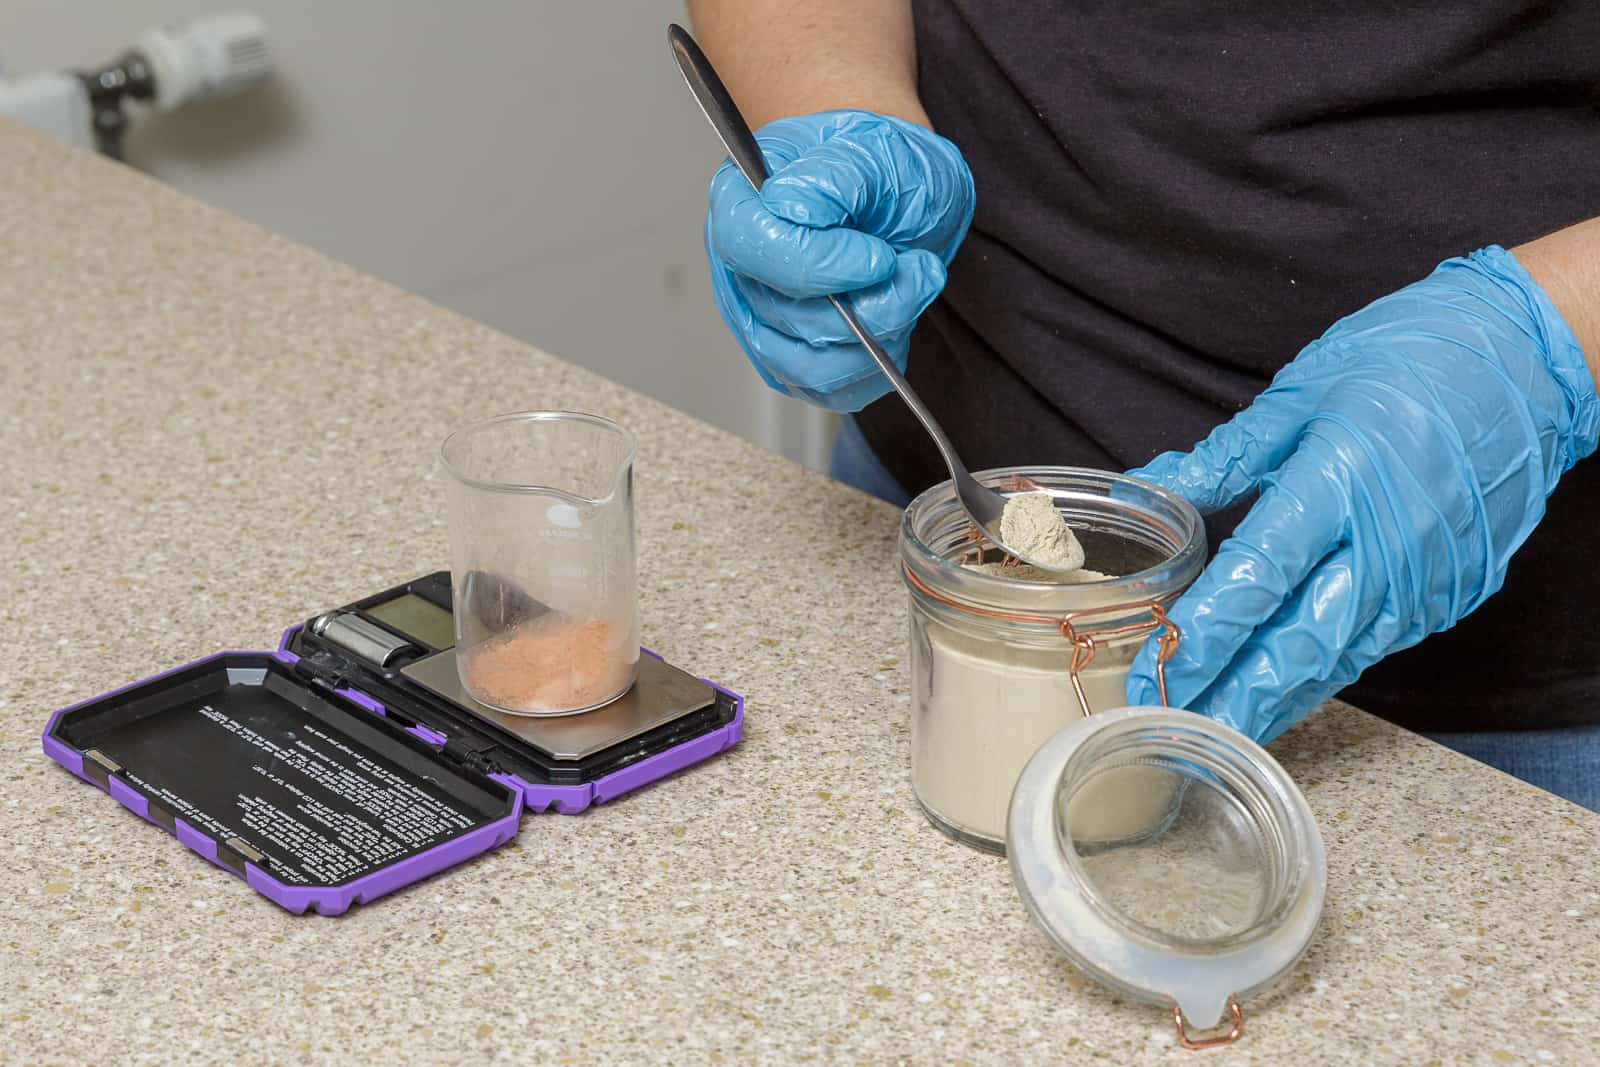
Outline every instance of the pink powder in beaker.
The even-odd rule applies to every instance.
[[[464,660],[467,687],[483,702],[510,711],[552,711],[584,709],[618,695],[628,682],[633,665],[618,649],[610,622],[599,618],[579,622],[556,613],[519,625],[470,650]]]

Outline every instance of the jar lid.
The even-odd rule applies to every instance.
[[[1327,858],[1308,804],[1286,772],[1264,749],[1233,729],[1189,711],[1133,706],[1102,712],[1074,722],[1050,738],[1029,761],[1012,793],[1006,847],[1016,884],[1032,917],[1081,971],[1110,987],[1144,1001],[1173,1005],[1180,1040],[1191,1048],[1233,1040],[1243,1025],[1238,1000],[1275,982],[1293,966],[1311,941],[1324,903]],[[1233,1015],[1233,1033],[1205,1043],[1190,1040],[1183,1023],[1207,1030],[1220,1024],[1226,1011]]]

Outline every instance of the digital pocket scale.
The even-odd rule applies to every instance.
[[[289,627],[275,652],[222,652],[53,713],[42,737],[47,755],[290,911],[337,914],[502,844],[515,835],[523,811],[575,814],[701,761],[736,744],[742,733],[743,699],[726,689],[688,674],[643,649],[636,684],[618,700],[593,711],[562,717],[521,717],[480,705],[463,691],[456,672],[450,574],[440,571]],[[485,580],[467,592],[468,610],[510,617],[544,609],[516,591]]]

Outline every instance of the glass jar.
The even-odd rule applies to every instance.
[[[1032,756],[1015,787],[1009,811],[1009,858],[1015,883],[1030,914],[1079,970],[1120,993],[1170,1007],[1179,1043],[1190,1049],[1236,1041],[1243,1028],[1242,999],[1275,983],[1292,969],[1312,940],[1324,903],[1327,869],[1323,843],[1307,802],[1283,769],[1264,749],[1233,729],[1197,714],[1163,708],[1135,707],[1108,711],[1063,727]],[[1162,813],[1140,832],[1107,841],[1102,810],[1106,799],[1141,794],[1161,797]],[[1219,1037],[1195,1038],[1189,1027],[1213,1028],[1230,1015],[1231,1028]]]
[[[1164,611],[1198,576],[1207,554],[1201,517],[1189,503],[1157,487],[1121,474],[1072,467],[1011,467],[979,473],[978,480],[1003,492],[1046,491],[1083,543],[1087,567],[1114,577],[1080,584],[1046,584],[979,572],[967,564],[1000,559],[991,545],[987,558],[948,482],[935,486],[909,504],[900,529],[900,552],[910,599],[910,666],[912,678],[912,780],[917,800],[934,825],[962,842],[997,853],[1005,852],[1007,810],[1014,785],[1030,757],[1054,733],[1089,713],[1124,706],[1126,677],[1137,651],[1151,635],[1166,628]],[[1170,808],[1170,796],[1126,788],[1101,809],[1100,833],[1109,840],[1138,833]]]

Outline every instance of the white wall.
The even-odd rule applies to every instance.
[[[664,39],[665,23],[684,19],[681,3],[640,0],[398,0],[5,0],[0,60],[9,74],[95,64],[114,57],[145,27],[214,10],[247,7],[267,18],[278,77],[249,96],[141,120],[128,140],[128,161],[190,193],[800,460],[817,466],[826,460],[830,426],[818,412],[765,390],[724,329],[713,307],[700,236],[706,183],[722,152],[677,75]],[[507,406],[538,406],[538,397],[514,397]]]

